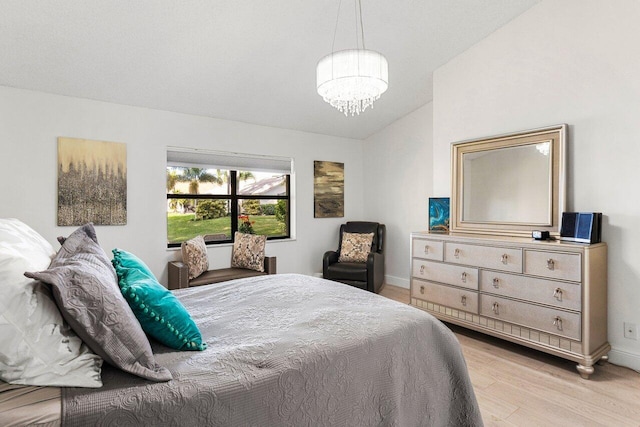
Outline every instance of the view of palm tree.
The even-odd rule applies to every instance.
[[[231,227],[231,203],[238,203],[237,210],[239,216],[250,216],[250,223],[254,225],[255,233],[270,236],[286,236],[288,232],[286,224],[287,218],[286,212],[288,204],[281,204],[286,200],[268,199],[242,199],[246,195],[258,196],[281,195],[286,194],[286,176],[262,172],[236,171],[236,198],[232,198],[231,171],[227,170],[169,166],[167,170],[167,194],[174,196],[167,199],[167,220],[168,242],[173,245],[198,235],[220,236],[218,240],[230,240],[232,232]],[[206,195],[230,195],[229,199],[194,197],[201,194]],[[182,196],[175,197],[178,193]]]
[[[182,168],[182,173],[177,176],[178,181],[189,182],[189,194],[199,194],[199,188],[201,182],[209,182],[218,184],[222,184],[224,182],[219,174],[215,174],[210,173],[208,169],[198,168]]]

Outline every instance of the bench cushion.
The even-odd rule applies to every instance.
[[[170,261],[168,264],[168,271],[169,275],[168,286],[170,290],[186,288],[193,286],[197,286],[212,283],[216,283],[241,278],[256,276],[264,274],[276,274],[277,270],[276,261],[276,257],[264,257],[263,261],[264,273],[242,268],[229,268],[215,269],[207,271],[195,279],[188,280],[188,268],[186,264],[180,261]]]
[[[250,277],[254,276],[265,275],[266,273],[240,268],[225,268],[221,269],[211,270],[205,272],[196,278],[189,281],[189,286],[196,286],[226,281],[236,279]]]

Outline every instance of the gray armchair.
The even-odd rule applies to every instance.
[[[378,293],[384,281],[384,253],[386,226],[375,222],[367,222],[355,221],[340,225],[340,229],[338,250],[325,252],[323,259],[323,278],[336,281],[358,287],[373,292]],[[371,250],[367,257],[367,261],[362,263],[350,262],[338,262],[342,245],[342,237],[344,232],[353,233],[374,233]]]

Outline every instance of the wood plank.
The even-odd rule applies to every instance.
[[[519,409],[519,407],[503,399],[497,398],[492,392],[480,389],[475,389],[476,398],[480,407],[485,425],[487,422],[487,417],[496,423],[503,422],[512,414]]]
[[[534,393],[503,381],[500,381],[489,387],[485,392],[490,393],[497,399],[507,401],[519,408],[515,412],[508,416],[505,420],[519,426],[535,426],[548,425],[561,426],[584,425],[594,425],[593,421],[582,414],[560,404],[551,402]],[[598,425],[608,425],[598,423]]]

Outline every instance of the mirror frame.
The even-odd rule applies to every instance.
[[[562,124],[548,127],[452,143],[451,155],[452,169],[451,226],[451,233],[468,233],[530,237],[533,230],[548,231],[552,237],[559,237],[562,213],[565,209],[566,175],[566,150],[567,124]],[[464,171],[463,160],[464,154],[533,144],[550,141],[551,167],[550,175],[551,181],[550,208],[547,223],[541,223],[488,221],[486,222],[463,220],[463,207]]]

